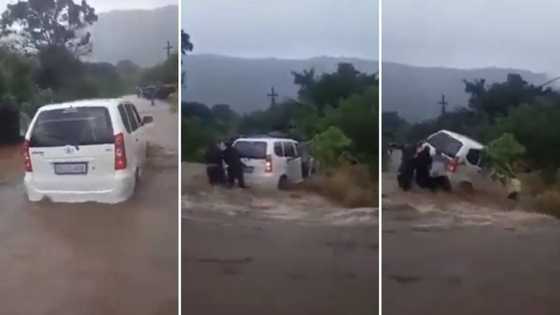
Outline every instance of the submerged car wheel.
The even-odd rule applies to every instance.
[[[280,190],[286,190],[288,187],[288,179],[286,175],[282,175],[279,180],[278,187]]]

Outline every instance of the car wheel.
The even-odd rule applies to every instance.
[[[287,190],[288,186],[288,179],[286,175],[282,175],[279,180],[278,187],[280,190]]]

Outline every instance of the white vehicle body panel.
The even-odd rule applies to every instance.
[[[432,176],[446,176],[454,182],[460,182],[464,181],[468,182],[472,182],[474,177],[480,174],[481,169],[479,165],[481,159],[478,159],[478,163],[472,163],[467,157],[471,150],[479,151],[484,149],[484,145],[466,136],[447,130],[441,130],[429,136],[421,148],[427,147],[430,149],[430,153],[433,159],[432,170],[431,169]],[[438,150],[429,142],[431,138],[441,133],[445,134],[460,143],[461,145],[458,151],[452,156]],[[457,159],[459,166],[455,172],[450,172],[447,167],[449,162],[454,159]]]
[[[141,169],[145,160],[145,137],[140,122],[136,131],[128,131],[119,111],[119,107],[130,102],[113,99],[111,100],[91,100],[44,106],[38,110],[29,127],[25,138],[30,143],[29,154],[31,159],[32,171],[25,174],[24,182],[29,201],[38,201],[46,199],[56,202],[87,202],[116,203],[124,201],[131,197],[135,190],[137,170]],[[47,135],[49,131],[48,120],[44,123],[44,127],[37,125],[38,119],[42,113],[91,109],[91,108],[107,110],[113,139],[117,134],[123,134],[127,163],[126,169],[115,170],[115,143],[106,143],[75,145],[69,144],[33,145],[32,137],[36,128],[43,128]],[[81,127],[82,121],[68,119],[77,125],[79,130],[90,130]],[[83,120],[83,123],[92,123],[93,118]],[[76,173],[68,174],[69,170]],[[92,131],[98,127],[91,127]]]
[[[245,157],[241,152],[241,161],[250,169],[244,173],[245,181],[250,185],[267,188],[277,188],[281,178],[285,176],[289,183],[299,183],[303,181],[302,168],[302,158],[298,155],[297,148],[297,141],[291,139],[267,137],[257,138],[241,138],[236,140],[233,145],[236,146],[240,143],[258,143],[265,146],[264,157],[254,158]],[[272,165],[272,172],[266,172],[266,156],[270,157],[270,161]],[[295,156],[285,156],[289,149],[289,145]]]

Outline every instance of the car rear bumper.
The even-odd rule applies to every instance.
[[[114,204],[126,201],[133,195],[136,182],[135,174],[131,172],[118,172],[114,176],[110,185],[101,189],[93,187],[91,189],[83,190],[61,189],[53,186],[46,189],[44,187],[38,188],[34,181],[32,173],[26,173],[24,180],[25,188],[29,200],[33,202],[41,201],[47,199],[53,202],[72,203],[95,202],[101,203]]]
[[[278,188],[279,178],[279,176],[267,175],[256,175],[244,173],[244,177],[246,184],[252,188],[273,189],[274,189]]]

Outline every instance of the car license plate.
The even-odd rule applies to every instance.
[[[244,167],[244,172],[247,173],[253,173],[254,169],[254,167]]]
[[[82,175],[87,174],[88,169],[87,164],[88,163],[82,162],[78,162],[76,163],[54,163],[54,168],[56,176],[57,175]]]

